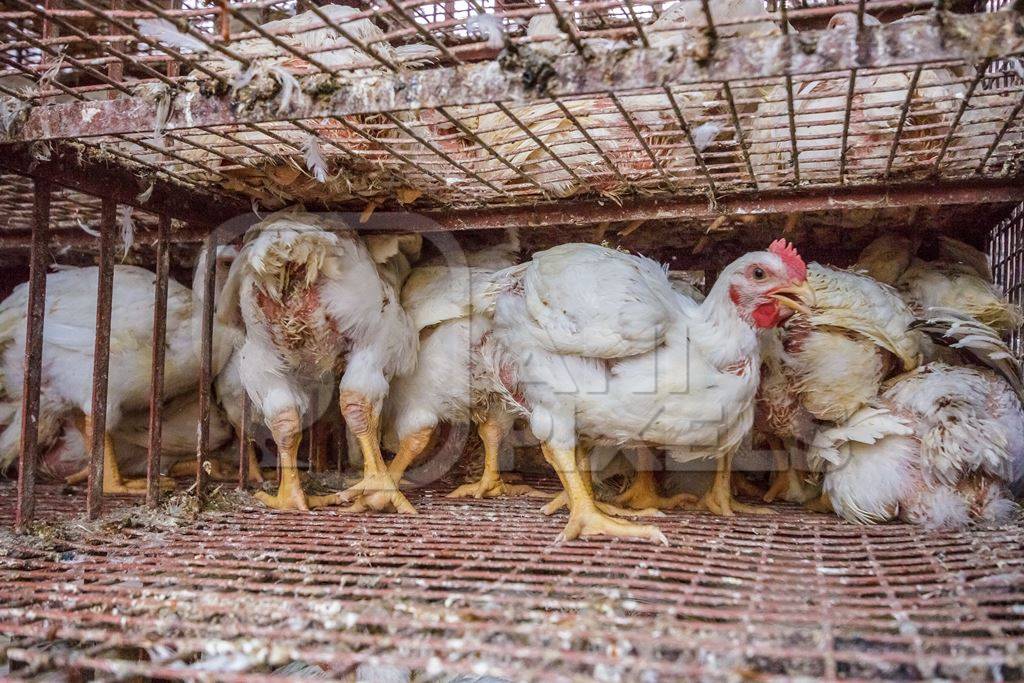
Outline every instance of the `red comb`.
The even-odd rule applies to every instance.
[[[783,237],[772,242],[769,247],[768,251],[780,257],[785,264],[788,272],[791,277],[798,282],[803,282],[806,278],[807,268],[805,263],[793,245],[787,242]]]

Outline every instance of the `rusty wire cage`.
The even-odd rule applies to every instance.
[[[416,494],[419,517],[270,513],[250,504],[198,512],[214,489],[208,477],[215,258],[199,276],[203,297],[196,480],[191,493],[161,507],[157,478],[163,401],[150,399],[147,509],[121,497],[102,500],[102,442],[88,444],[91,472],[84,494],[36,482],[44,289],[50,263],[99,265],[92,406],[100,427],[104,416],[113,267],[120,254],[117,226],[132,221],[135,245],[123,257],[156,272],[151,397],[161,397],[167,282],[187,275],[218,223],[289,204],[362,213],[366,231],[384,227],[374,210],[415,213],[403,229],[451,231],[471,245],[500,228],[519,228],[525,251],[569,240],[608,241],[711,276],[736,255],[781,232],[812,258],[845,265],[872,237],[889,231],[954,235],[988,251],[996,281],[1016,303],[1024,303],[1024,95],[1021,3],[903,0],[767,2],[772,27],[759,16],[723,16],[713,0],[695,0],[689,25],[670,18],[670,4],[620,1],[388,0],[369,2],[146,0],[4,0],[0,5],[0,256],[5,296],[22,280],[29,283],[21,452],[15,482],[2,485],[1,522],[27,534],[0,538],[0,676],[229,680],[315,675],[354,680],[588,680],[937,678],[1010,680],[1024,678],[1024,531],[1019,523],[993,530],[930,534],[906,525],[860,527],[786,507],[775,517],[726,519],[676,512],[660,523],[673,545],[664,549],[617,542],[551,543],[560,524],[521,501],[450,503],[431,488]],[[321,444],[307,453],[311,470],[326,467]],[[267,24],[305,11],[307,25]],[[239,488],[245,489],[247,459],[239,452]],[[244,419],[239,451],[252,436]]]

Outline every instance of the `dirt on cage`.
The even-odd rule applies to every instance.
[[[98,524],[62,524],[60,536],[5,537],[0,562],[0,627],[5,675],[42,679],[59,670],[87,675],[185,680],[257,680],[268,675],[356,680],[586,680],[753,679],[811,676],[829,679],[926,678],[1011,680],[1024,674],[1024,525],[939,534],[904,525],[864,527],[782,506],[778,515],[729,518],[675,511],[656,521],[672,542],[667,548],[631,541],[554,542],[564,520],[539,514],[537,500],[452,501],[432,489],[411,494],[419,516],[355,515],[329,510],[312,513],[279,513],[246,504],[246,494],[232,494],[200,514],[177,498],[150,518],[133,516],[138,509],[122,498]],[[41,487],[38,504],[43,512],[69,503],[59,487]],[[6,489],[1,517],[11,517],[12,491]]]

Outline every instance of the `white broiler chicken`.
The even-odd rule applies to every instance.
[[[244,327],[245,339],[239,353],[240,377],[258,415],[262,415],[277,445],[281,466],[281,480],[277,495],[256,494],[269,507],[300,510],[355,499],[352,510],[393,508],[410,514],[415,511],[391,480],[381,454],[379,440],[379,417],[392,378],[413,369],[417,340],[391,277],[380,270],[363,242],[348,227],[304,212],[275,213],[252,228],[230,272],[217,313],[224,323]],[[307,497],[298,478],[297,453],[303,424],[311,420],[307,410],[316,395],[321,406],[332,393],[335,374],[340,368],[340,409],[350,432],[357,438],[363,456],[364,476],[360,483],[342,494]]]
[[[815,75],[794,78],[792,83],[793,121],[795,125],[795,143],[790,129],[789,96],[784,85],[777,86],[757,111],[750,146],[751,165],[765,186],[779,186],[790,182],[796,170],[793,165],[793,147],[796,147],[796,163],[801,181],[817,179],[833,180],[840,172],[843,134],[846,130],[845,175],[856,177],[876,177],[885,172],[889,164],[890,149],[898,128],[900,132],[898,152],[890,170],[894,173],[907,173],[928,169],[935,160],[963,93],[963,88],[948,70],[941,68],[924,68],[915,82],[911,72],[892,71],[858,76],[851,104],[847,109],[850,80],[847,75]],[[820,49],[828,49],[829,43],[845,43],[851,40],[857,28],[856,14],[842,11],[833,16],[826,31],[818,39]],[[914,87],[905,119],[901,115],[912,82]],[[881,22],[869,15],[864,16],[866,26],[878,26]]]
[[[1017,509],[1008,488],[1024,474],[1024,418],[1019,397],[999,375],[987,370],[932,363],[892,380],[878,399],[836,426],[819,431],[809,456],[829,463],[823,487],[834,510],[847,520],[862,523],[877,523],[897,519],[934,528],[960,528],[972,523],[997,524],[1006,521]]]
[[[842,425],[874,403],[886,380],[917,368],[922,362],[943,358],[955,363],[981,364],[1000,374],[1015,389],[1020,389],[1018,368],[996,332],[959,312],[943,309],[927,309],[925,319],[917,319],[896,290],[863,274],[810,264],[807,281],[813,293],[811,306],[788,320],[781,334],[782,345],[764,348],[765,372],[760,398],[763,414],[792,417],[763,426],[766,433],[779,437],[785,442],[811,441],[811,420]],[[884,261],[886,272],[894,272],[910,260],[896,254],[891,261]],[[780,483],[781,475],[773,488],[774,494],[794,487]],[[954,349],[945,351],[933,341]],[[822,500],[815,507],[828,509]]]
[[[732,499],[729,478],[731,456],[751,427],[759,364],[757,330],[778,325],[806,293],[806,267],[793,247],[777,240],[768,251],[750,253],[727,266],[703,303],[698,305],[673,289],[664,270],[654,261],[589,244],[566,244],[536,254],[528,263],[497,273],[481,304],[481,310],[493,310],[493,344],[483,350],[493,384],[515,410],[527,418],[549,464],[556,470],[569,497],[570,517],[563,538],[604,534],[666,541],[658,529],[615,519],[599,509],[576,464],[579,441],[613,445],[689,447],[718,459],[718,472],[713,486],[703,499],[705,506],[721,515],[748,508]]]
[[[168,400],[163,408],[161,429],[160,470],[167,471],[170,476],[185,475],[194,477],[196,458],[196,426],[199,422],[199,401],[195,391],[187,391],[181,395]],[[41,475],[71,483],[85,480],[88,461],[88,448],[86,437],[72,420],[64,423],[62,434],[48,451],[40,455],[39,470]],[[149,412],[148,408],[125,413],[110,434],[122,476],[145,478],[149,438]],[[211,477],[237,479],[237,452],[232,448],[234,431],[217,405],[211,405],[209,440],[210,452],[216,454],[210,461],[212,466]]]
[[[817,422],[842,422],[877,396],[883,382],[894,375],[917,367],[922,359],[923,334],[911,328],[915,317],[893,289],[865,275],[813,263],[808,266],[807,283],[813,294],[806,310],[790,319],[777,335],[762,335],[762,379],[758,395],[755,429],[767,439],[776,457],[776,470],[765,500],[779,498],[794,502],[804,502],[816,492],[816,486],[806,484],[810,473],[804,471],[800,451],[814,436]]]
[[[944,236],[938,238],[936,258],[926,259],[917,256],[922,247],[921,241],[913,238],[887,235],[876,239],[864,249],[853,269],[864,271],[880,281],[894,286],[913,311],[919,314],[931,308],[953,309],[970,316],[1005,335],[1018,328],[1024,321],[1020,308],[1008,300],[994,283],[987,256],[978,250],[960,241]]]
[[[808,266],[807,282],[813,293],[813,302],[806,313],[793,317],[787,322],[782,335],[784,364],[803,407],[816,419],[835,422],[844,420],[877,395],[882,382],[895,374],[916,368],[922,361],[922,334],[911,329],[915,317],[893,289],[865,275],[813,263]]]
[[[402,291],[402,302],[419,334],[420,344],[415,372],[394,380],[387,402],[385,424],[398,444],[395,458],[390,466],[392,478],[398,483],[406,470],[426,448],[439,423],[475,423],[484,448],[484,470],[479,481],[459,486],[449,497],[494,497],[506,495],[545,495],[526,485],[508,484],[501,477],[499,467],[499,448],[513,425],[514,417],[502,399],[488,392],[480,356],[481,346],[491,333],[490,320],[472,311],[472,290],[484,285],[488,276],[515,263],[518,250],[517,239],[488,249],[466,254],[465,265],[436,262],[417,267],[406,281]]]
[[[66,421],[72,420],[81,434],[91,434],[91,399],[98,268],[66,268],[47,276],[39,421],[39,442],[42,449],[48,448],[60,435]],[[145,493],[145,480],[125,480],[121,476],[111,437],[126,412],[146,410],[149,402],[155,274],[139,267],[119,265],[114,267],[103,477],[104,493]],[[0,437],[0,468],[7,468],[17,457],[20,438],[20,414],[28,286],[23,283],[0,306],[0,346],[4,355],[0,385],[4,429]],[[200,366],[197,328],[198,316],[194,316],[192,292],[171,279],[168,286],[164,397],[173,397],[195,388]],[[215,348],[226,348],[229,344],[220,342],[224,329],[215,329]],[[218,372],[225,355],[215,352],[213,371]]]

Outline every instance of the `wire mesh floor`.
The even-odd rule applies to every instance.
[[[0,562],[0,634],[6,662],[0,675],[44,678],[55,670],[70,669],[102,678],[144,676],[166,679],[251,680],[277,673],[370,681],[477,680],[485,675],[510,680],[566,680],[777,679],[806,676],[830,679],[927,678],[1009,680],[1024,676],[1024,525],[960,533],[927,534],[908,526],[860,527],[786,507],[776,516],[723,519],[704,514],[676,512],[656,521],[673,544],[669,548],[624,541],[552,542],[566,519],[539,515],[536,500],[452,501],[429,491],[411,496],[420,516],[277,513],[251,507],[207,513],[185,526],[85,526],[60,540],[4,537]],[[53,487],[40,487],[39,512],[80,508],[82,501]],[[5,485],[0,520],[8,529],[15,496]]]

